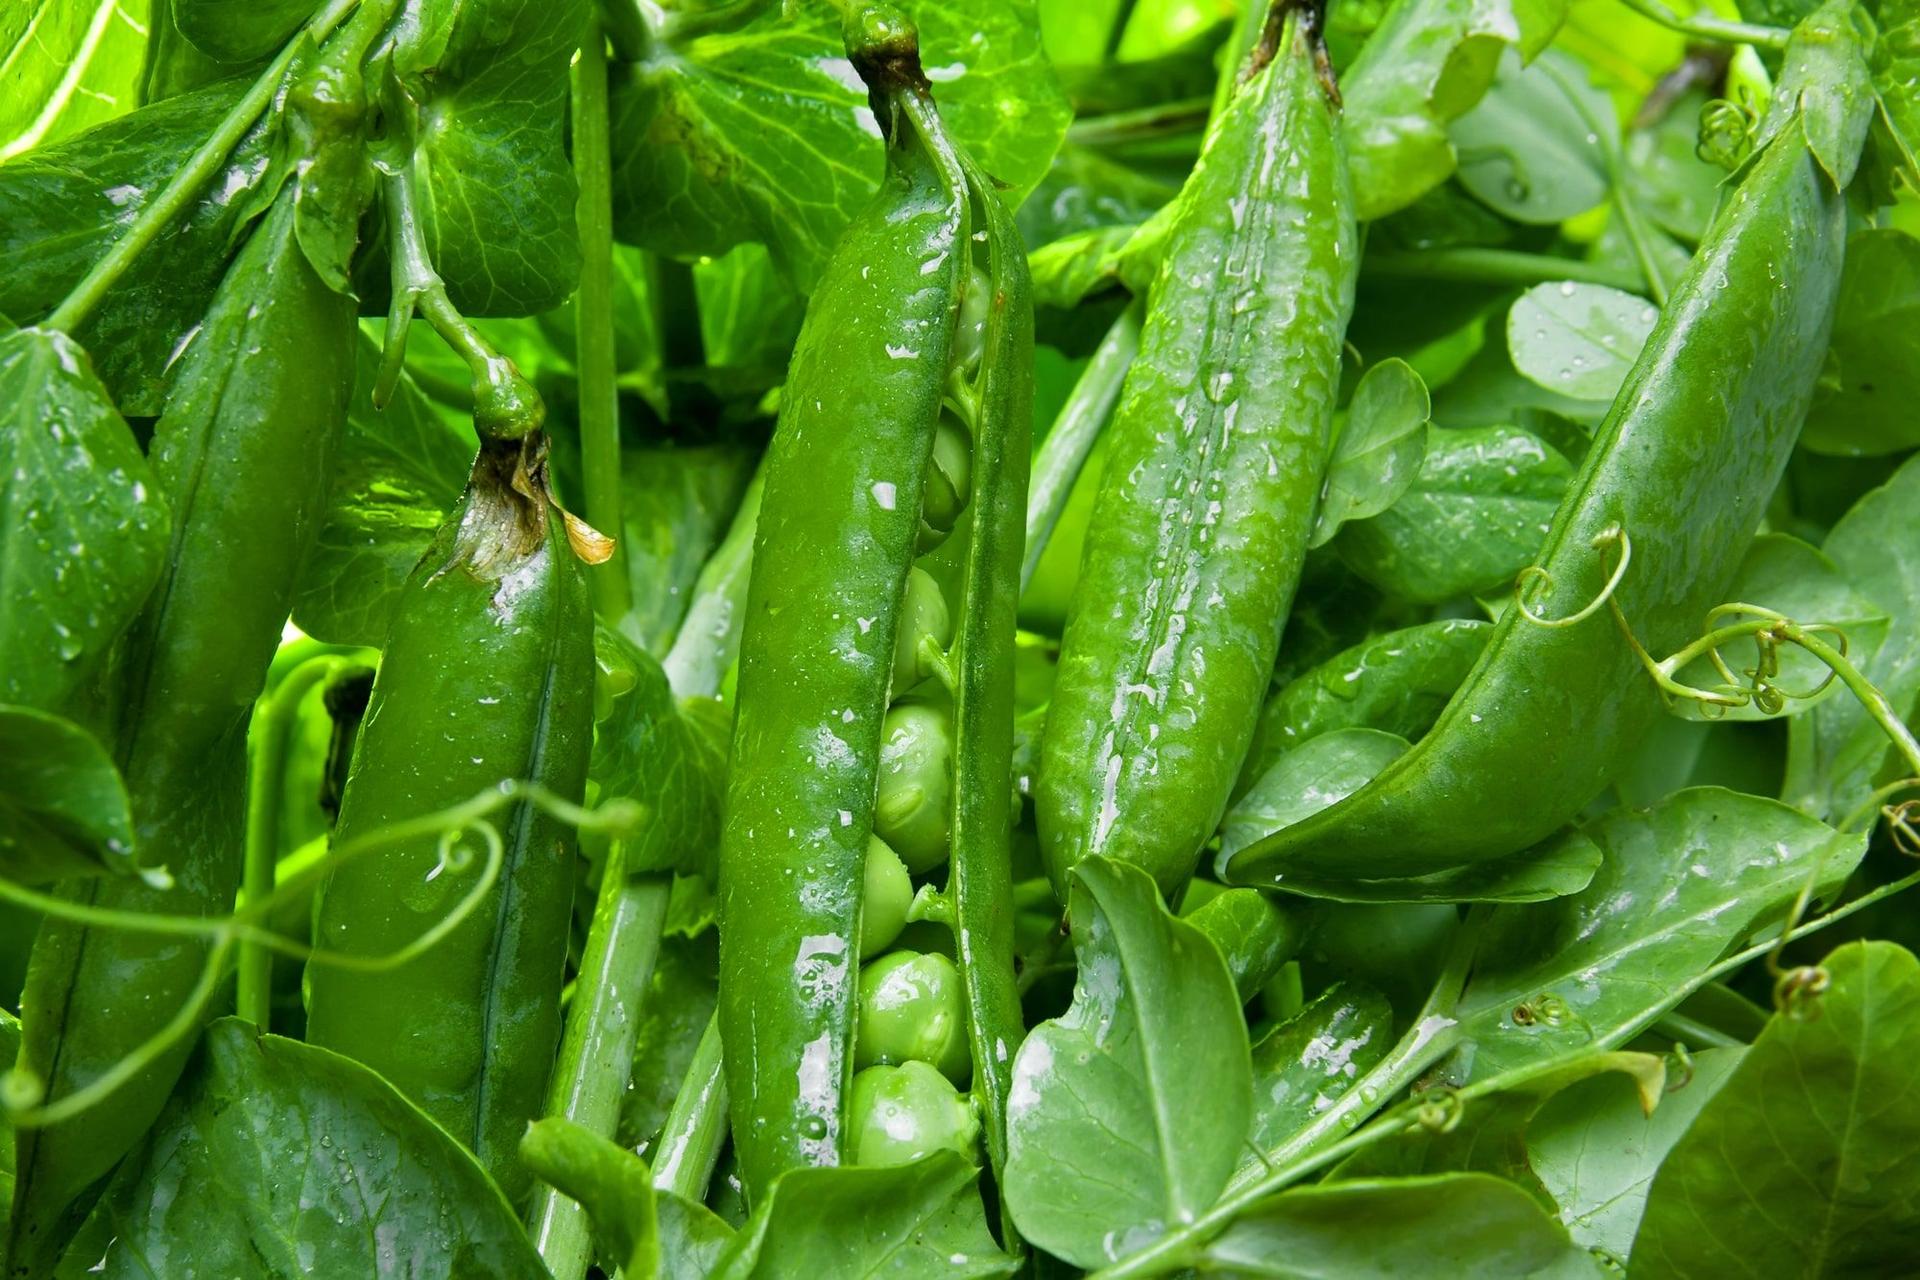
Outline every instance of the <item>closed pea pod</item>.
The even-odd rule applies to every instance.
[[[1377,878],[1425,875],[1519,852],[1570,819],[1604,786],[1661,711],[1661,697],[1619,625],[1624,621],[1648,650],[1661,653],[1692,636],[1731,580],[1793,446],[1819,373],[1836,296],[1846,221],[1841,193],[1809,148],[1796,104],[1800,89],[1791,54],[1780,97],[1786,118],[1747,163],[1619,392],[1551,526],[1536,572],[1523,575],[1519,600],[1499,620],[1479,659],[1426,738],[1348,798],[1233,854],[1222,873],[1236,883],[1283,883],[1289,869]]]
[[[1081,858],[1100,854],[1142,866],[1169,897],[1177,896],[1219,820],[1254,728],[1305,553],[1326,458],[1358,253],[1334,94],[1319,72],[1318,11],[1280,3],[1269,16],[1245,80],[1210,129],[1199,163],[1180,195],[1140,342],[1113,424],[1106,476],[1091,522],[1041,749],[1036,814],[1049,875],[1063,897],[1068,869]]]
[[[296,234],[296,198],[348,208],[357,218],[364,188],[308,189],[289,183],[230,265],[200,330],[186,347],[167,407],[155,428],[151,464],[176,516],[166,568],[118,656],[107,737],[127,784],[143,862],[167,865],[173,884],[160,889],[133,877],[92,880],[61,891],[80,907],[193,916],[228,912],[239,882],[243,848],[247,724],[289,611],[298,569],[319,530],[352,382],[355,303],[321,277]],[[49,917],[37,937],[23,997],[23,1065],[54,1103],[98,1081],[170,1024],[201,983],[208,950],[196,939],[95,927]],[[8,1258],[16,1274],[34,1274],[45,1250],[63,1247],[98,1182],[151,1124],[172,1089],[190,1046],[180,1041],[119,1088],[72,1118],[19,1132]],[[336,142],[357,149],[356,120],[345,119]]]
[[[416,569],[396,611],[342,804],[337,836],[342,842],[448,807],[504,780],[532,781],[573,804],[581,800],[592,738],[592,622],[584,571],[571,552],[545,485],[544,436],[534,430],[518,440],[484,439],[466,494]],[[512,1198],[527,1186],[515,1153],[526,1123],[539,1115],[560,1029],[559,991],[564,974],[574,878],[572,831],[558,819],[521,800],[498,825],[504,848],[500,881],[477,910],[427,952],[389,971],[368,973],[316,961],[307,968],[308,1039],[370,1065],[474,1150]],[[461,895],[456,876],[440,877],[438,840],[429,835],[338,868],[324,887],[316,913],[316,945],[345,954],[380,955],[400,948],[432,926]]]

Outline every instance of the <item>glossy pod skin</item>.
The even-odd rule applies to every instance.
[[[978,365],[972,388],[972,508],[953,653],[955,751],[949,895],[973,1061],[972,1092],[983,1114],[987,1153],[997,1178],[1006,1155],[1005,1115],[1012,1086],[1012,1059],[1025,1030],[1014,968],[1013,829],[1017,816],[1014,790],[1015,646],[1032,443],[1034,318],[1028,267],[1019,231],[991,181],[961,156],[984,230],[988,289]],[[1002,1229],[1012,1232],[1010,1215],[1002,1214]]]
[[[1664,656],[1700,632],[1707,610],[1721,601],[1793,447],[1822,363],[1839,279],[1846,219],[1841,197],[1809,152],[1796,119],[1750,160],[1633,366],[1556,516],[1539,560],[1554,586],[1528,595],[1528,608],[1550,620],[1570,617],[1600,595],[1620,553],[1603,535],[1618,527],[1632,540],[1631,562],[1611,598],[1648,652]],[[1283,885],[1290,869],[1378,878],[1424,875],[1516,853],[1553,832],[1600,791],[1661,712],[1661,696],[1604,605],[1579,622],[1549,628],[1507,609],[1473,669],[1425,739],[1350,797],[1239,851],[1221,870],[1234,883]]]
[[[1306,550],[1326,461],[1357,263],[1356,236],[1336,103],[1316,72],[1316,14],[1277,8],[1253,54],[1252,73],[1211,127],[1198,164],[1181,193],[1134,362],[1113,421],[1106,477],[1092,516],[1040,752],[1036,815],[1049,877],[1063,901],[1070,867],[1097,854],[1140,865],[1174,901],[1221,817],[1257,720]]]
[[[318,532],[353,379],[356,304],[321,281],[294,238],[295,187],[287,186],[230,266],[198,337],[188,346],[169,406],[156,427],[150,459],[176,516],[167,567],[117,659],[112,695],[117,724],[106,731],[127,784],[143,863],[167,865],[174,887],[156,890],[135,877],[106,877],[60,890],[75,903],[121,911],[224,916],[239,884],[243,846],[247,724],[289,611],[301,561]],[[198,940],[80,925],[49,917],[36,940],[23,997],[23,1063],[55,1100],[93,1081],[172,1021],[199,981],[208,951]],[[154,1121],[191,1048],[184,1040],[97,1105],[52,1127],[18,1131],[9,1274],[38,1275],[92,1201],[92,1188]]]
[[[849,23],[848,48],[866,78],[887,140],[887,166],[878,195],[844,233],[813,296],[794,354],[767,462],[742,639],[719,880],[721,931],[719,1008],[736,1154],[748,1197],[758,1197],[786,1169],[841,1162],[844,1100],[851,1079],[861,898],[898,613],[920,532],[921,491],[936,428],[967,267],[968,212],[962,176],[942,162],[903,100],[924,91],[916,59],[904,60],[897,28]]]
[[[398,604],[342,803],[336,839],[342,843],[453,805],[507,779],[531,781],[576,804],[582,799],[591,744],[593,686],[592,617],[584,571],[569,549],[559,515],[544,494],[544,438],[535,431],[521,441],[484,441],[462,503],[443,525]],[[499,883],[470,917],[424,954],[388,971],[357,972],[315,961],[307,969],[308,1040],[370,1065],[474,1151],[513,1200],[529,1188],[516,1148],[527,1123],[539,1115],[560,1032],[560,1008],[575,874],[573,831],[525,801],[494,820],[505,845]],[[438,861],[437,838],[428,836],[347,862],[328,879],[316,907],[316,946],[361,955],[390,953],[418,937],[457,901],[470,881],[459,875],[430,876]]]

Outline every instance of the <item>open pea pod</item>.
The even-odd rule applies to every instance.
[[[959,933],[978,1088],[998,1115],[1019,1026],[1009,921],[992,910],[1010,896],[1012,704],[1002,673],[1011,661],[1029,446],[1031,312],[1018,236],[991,185],[953,145],[933,106],[913,27],[891,10],[873,7],[849,19],[846,42],[887,140],[887,173],[877,197],[841,239],[807,311],[767,461],[745,614],[720,870],[720,1018],[737,1156],[749,1197],[764,1198],[776,1177],[799,1166],[840,1164],[847,1155],[860,937],[869,842],[876,829],[922,872],[954,858],[950,918]],[[942,585],[912,562],[953,534],[958,558],[958,618],[951,633]]]
[[[1624,628],[1651,654],[1669,653],[1692,637],[1727,588],[1791,452],[1821,368],[1837,294],[1846,220],[1841,193],[1809,140],[1806,64],[1790,51],[1772,118],[1619,392],[1554,519],[1535,572],[1523,574],[1519,597],[1500,619],[1476,665],[1426,737],[1348,798],[1232,853],[1221,871],[1233,883],[1285,885],[1289,873],[1376,879],[1425,875],[1511,855],[1539,841],[1573,816],[1607,783],[1661,712],[1661,695]],[[1821,45],[1849,48],[1849,36],[1814,17]]]
[[[1211,126],[1201,157],[1174,207],[1140,342],[1109,432],[1111,447],[1065,632],[1036,788],[1036,817],[1049,876],[1064,899],[1070,867],[1089,856],[1108,856],[1146,868],[1175,901],[1223,813],[1252,738],[1306,553],[1328,456],[1344,333],[1352,305],[1358,251],[1336,96],[1325,77],[1317,9],[1275,4],[1236,94]]]

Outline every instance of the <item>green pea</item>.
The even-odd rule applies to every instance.
[[[860,977],[855,1068],[915,1061],[929,1063],[957,1084],[965,1084],[970,1068],[961,983],[955,964],[944,955],[901,950],[883,956],[866,966]]]
[[[923,554],[940,546],[952,531],[970,500],[972,449],[970,432],[949,410],[942,410],[924,480],[918,549]]]
[[[852,1164],[878,1166],[905,1164],[940,1149],[949,1149],[976,1160],[980,1121],[969,1103],[939,1071],[923,1062],[909,1061],[897,1066],[873,1066],[859,1072],[852,1081],[847,1116]]]
[[[907,703],[894,706],[883,720],[879,779],[873,830],[892,847],[911,873],[924,875],[942,864],[949,855],[952,743],[950,714],[942,708],[920,703]]]
[[[860,938],[861,955],[875,955],[891,944],[904,928],[914,889],[908,872],[896,853],[884,841],[870,836],[865,862]]]
[[[986,339],[985,329],[990,312],[993,293],[991,281],[987,273],[975,267],[970,273],[962,298],[962,304],[951,357],[952,367],[969,375],[977,368],[985,347]]]
[[[921,653],[921,640],[931,638],[943,652],[950,646],[953,636],[953,622],[947,601],[936,579],[917,566],[909,571],[899,624],[896,633],[892,685],[895,697],[932,676],[932,669]]]

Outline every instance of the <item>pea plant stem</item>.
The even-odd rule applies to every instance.
[[[613,553],[604,563],[588,568],[597,614],[613,626],[631,609],[632,597],[622,539],[621,459],[613,297],[612,205],[607,56],[600,26],[591,22],[573,73],[573,160],[580,196],[575,210],[583,263],[576,297],[576,359],[579,387],[579,421],[587,521],[615,541]]]
[[[242,902],[258,902],[273,893],[287,761],[291,739],[298,724],[300,708],[308,693],[351,663],[336,656],[328,655],[309,659],[290,672],[264,701],[249,736],[250,754],[244,850]],[[264,1031],[270,1029],[271,952],[255,940],[243,939],[239,948],[236,981],[236,1012]]]
[[[1909,775],[1920,775],[1920,742],[1882,692],[1866,678],[1853,663],[1831,644],[1801,628],[1794,627],[1792,639],[1833,670],[1837,677],[1859,701],[1868,714],[1889,738],[1903,759]]]
[[[1430,250],[1369,252],[1363,260],[1363,274],[1377,278],[1443,280],[1499,286],[1525,286],[1558,281],[1598,284],[1630,291],[1643,287],[1642,274],[1601,263],[1520,251],[1482,248],[1455,248]]]
[[[1034,459],[1027,499],[1025,545],[1019,583],[1023,592],[1030,583],[1075,484],[1117,403],[1127,370],[1138,349],[1143,306],[1137,302],[1125,310],[1105,335],[1060,411]]]
[[[627,876],[623,841],[615,840],[610,847],[549,1092],[546,1115],[563,1117],[603,1137],[613,1136],[630,1073],[642,1004],[653,974],[670,894],[670,876]],[[585,1211],[573,1200],[545,1184],[539,1187],[528,1219],[530,1236],[555,1280],[582,1280],[593,1257],[590,1225]]]
[[[186,210],[236,145],[270,105],[303,41],[298,37],[289,43],[220,121],[166,186],[144,207],[125,232],[92,267],[44,323],[47,328],[71,333],[84,323],[137,257]],[[325,39],[356,7],[360,0],[333,0],[308,23],[304,35],[316,43]]]
[[[1625,0],[1628,7],[1653,22],[1695,39],[1732,44],[1750,44],[1770,50],[1784,49],[1790,33],[1784,29],[1723,19],[1705,10],[1683,18],[1660,0]]]
[[[650,1154],[655,1188],[696,1201],[703,1200],[727,1132],[728,1099],[717,1018],[709,1021],[665,1120],[656,1149]]]

